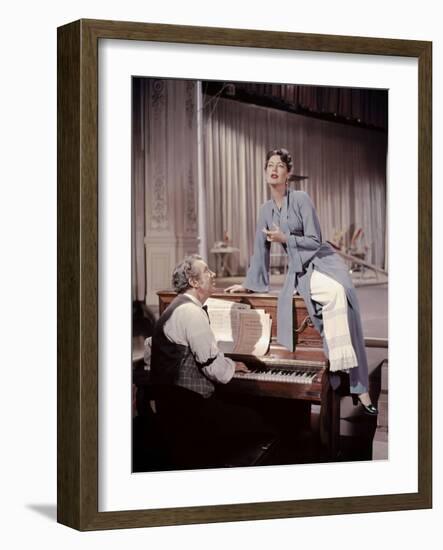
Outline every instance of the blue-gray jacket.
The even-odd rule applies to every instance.
[[[323,328],[320,304],[312,301],[310,294],[310,278],[314,267],[338,282],[345,288],[350,311],[348,315],[352,340],[360,364],[366,360],[358,303],[354,287],[346,266],[330,245],[322,241],[321,229],[315,209],[309,195],[302,191],[288,190],[280,211],[274,201],[270,200],[263,204],[259,213],[253,254],[243,287],[256,292],[269,292],[269,274],[270,246],[263,229],[271,229],[274,222],[287,236],[287,243],[283,245],[288,257],[288,271],[285,282],[278,299],[277,330],[277,341],[292,351],[293,347],[293,330],[292,297],[295,289],[303,297],[309,314],[315,326],[323,337]]]

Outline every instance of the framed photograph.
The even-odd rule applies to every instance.
[[[58,521],[79,530],[90,530],[426,508],[432,507],[431,325],[432,167],[431,90],[432,47],[430,42],[88,20],[80,20],[58,29]],[[183,432],[171,448],[172,426],[187,417],[189,402],[177,401],[166,432],[158,406],[164,398],[151,382],[155,364],[150,367],[150,337],[175,295],[170,283],[172,273],[184,258],[196,253],[217,279],[215,298],[230,306],[230,318],[241,319],[231,308],[249,308],[249,318],[260,318],[260,338],[268,339],[264,351],[244,351],[252,325],[243,330],[230,355],[231,365],[244,363],[249,371],[217,385],[206,370],[203,392],[214,392],[224,414],[246,419],[235,443],[217,435],[218,449],[208,455],[210,431],[197,443],[183,445]],[[232,295],[225,290],[242,283],[256,253],[261,204],[277,204],[278,171],[284,172],[285,198],[300,197],[315,205],[327,248],[343,261],[360,301],[365,345],[369,360],[369,388],[358,385],[353,368],[334,370],[330,344],[328,362],[313,311],[304,307],[302,282],[290,291],[291,341],[284,340],[278,296],[295,272],[299,282],[309,266],[303,257],[298,272],[289,250],[290,240],[310,236],[305,216],[300,227],[274,233],[273,218],[264,228],[270,281],[265,293],[251,285]],[[258,416],[273,426],[272,435],[253,437]],[[350,393],[362,396],[367,389],[374,404],[351,406]],[[213,333],[223,314],[208,307]],[[293,383],[282,382],[279,371],[299,378]],[[274,379],[262,381],[267,365],[272,365]],[[287,349],[275,351],[272,344],[283,339]]]

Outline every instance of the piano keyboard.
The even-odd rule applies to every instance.
[[[264,367],[250,367],[250,373],[235,373],[233,378],[241,379],[266,381],[292,383],[299,384],[312,384],[319,370],[311,369],[289,368],[284,368],[272,367],[268,368]]]

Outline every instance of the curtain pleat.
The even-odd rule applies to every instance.
[[[132,299],[141,301],[145,300],[146,286],[145,261],[145,246],[144,242],[145,230],[145,179],[144,175],[145,167],[145,134],[144,130],[145,116],[144,101],[145,103],[145,82],[141,79],[133,79],[133,115],[132,119],[133,129],[133,147],[132,151],[133,157],[132,195],[133,199],[131,203],[132,213],[131,219],[132,223],[131,231],[132,243]]]

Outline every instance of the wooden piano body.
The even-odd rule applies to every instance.
[[[310,321],[303,299],[298,296],[293,296],[294,334],[295,351],[291,352],[276,343],[277,319],[277,294],[239,293],[232,294],[217,290],[211,297],[249,304],[253,309],[264,309],[272,318],[271,344],[268,353],[262,357],[228,354],[232,359],[245,363],[253,373],[249,375],[237,375],[225,386],[220,386],[220,391],[248,395],[301,400],[308,404],[320,404],[320,435],[323,443],[327,446],[328,454],[332,459],[338,454],[339,427],[339,398],[329,385],[328,363],[323,351],[321,337]],[[161,314],[177,294],[173,291],[159,291],[159,309]]]

